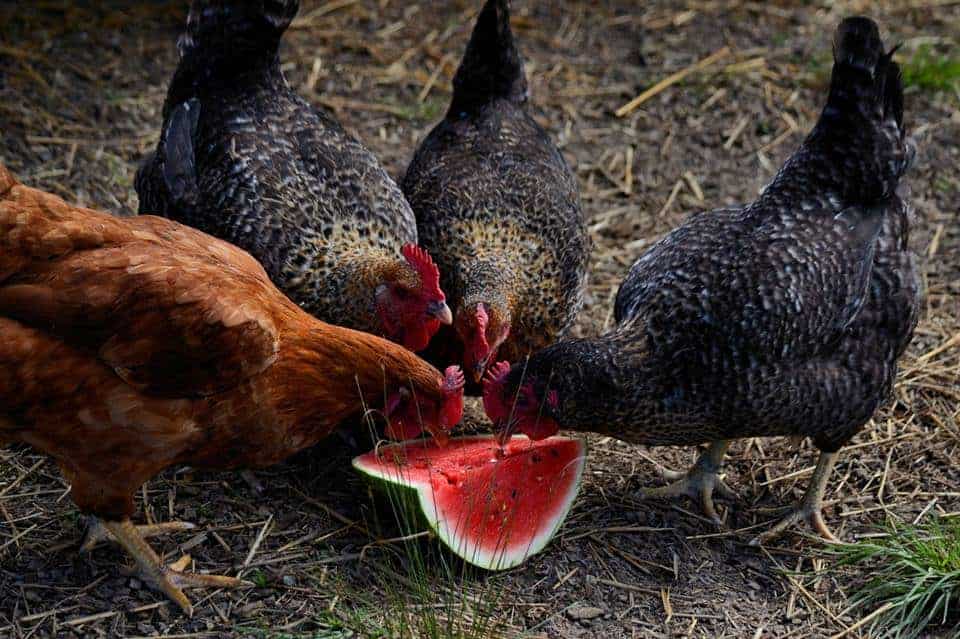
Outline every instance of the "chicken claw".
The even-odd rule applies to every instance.
[[[822,500],[826,483],[833,469],[839,453],[823,451],[820,455],[812,478],[801,502],[792,508],[790,513],[783,518],[769,530],[756,536],[750,541],[750,545],[757,546],[776,538],[794,524],[805,521],[826,541],[832,543],[844,543],[835,536],[826,524],[822,515]]]
[[[98,518],[92,517],[83,541],[80,547],[80,552],[89,553],[100,544],[104,542],[118,543],[117,540]],[[144,539],[172,533],[181,532],[195,529],[195,525],[189,522],[173,521],[155,524],[143,525],[136,525],[135,527],[139,535]]]
[[[668,486],[646,489],[642,493],[642,498],[660,498],[684,495],[699,501],[706,516],[718,527],[723,523],[716,511],[713,500],[713,494],[715,490],[723,497],[729,499],[737,499],[737,494],[725,484],[718,474],[721,467],[723,458],[730,442],[725,440],[721,440],[712,443],[687,473],[662,469],[661,473],[667,480],[676,480]]]
[[[181,608],[188,616],[192,616],[193,610],[191,603],[182,591],[185,587],[237,588],[253,586],[248,582],[233,577],[197,574],[183,571],[190,562],[189,554],[169,566],[163,565],[161,559],[146,542],[136,526],[128,519],[121,521],[103,521],[102,525],[108,532],[136,561],[136,574],[147,584],[165,594]]]

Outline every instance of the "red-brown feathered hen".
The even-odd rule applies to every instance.
[[[112,536],[133,556],[146,582],[163,591],[189,613],[191,606],[181,589],[190,586],[235,586],[241,583],[233,578],[183,573],[179,564],[165,567],[143,537],[181,526],[175,523],[140,529],[131,523],[138,486],[169,466],[185,464],[201,468],[223,469],[270,466],[326,437],[344,419],[378,407],[388,420],[388,434],[410,438],[423,426],[442,440],[462,415],[463,376],[454,366],[444,375],[406,349],[380,337],[320,322],[299,308],[272,285],[262,267],[243,250],[175,222],[149,215],[123,219],[70,205],[58,197],[18,184],[4,166],[0,168],[0,445],[23,441],[53,456],[72,487],[71,496],[81,511],[97,517],[101,524],[91,538]]]

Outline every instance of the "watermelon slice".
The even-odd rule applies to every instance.
[[[493,436],[471,436],[451,439],[447,446],[441,448],[431,440],[418,440],[383,446],[353,460],[353,466],[382,489],[397,491],[417,504],[422,517],[440,540],[453,552],[469,563],[491,571],[512,568],[544,548],[559,528],[577,495],[585,462],[585,447],[581,441],[564,437],[554,437],[538,441],[519,435],[513,437],[502,450]]]

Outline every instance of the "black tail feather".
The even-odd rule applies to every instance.
[[[196,173],[194,143],[199,120],[201,105],[198,99],[192,99],[178,105],[172,110],[163,135],[163,160],[162,164],[164,181],[172,202],[179,204],[189,200],[195,195],[197,178]]]
[[[460,66],[453,81],[454,95],[451,107],[452,112],[463,111],[486,103],[495,98],[506,98],[521,102],[527,99],[527,84],[523,69],[523,61],[515,44],[510,25],[510,16],[508,0],[487,0],[477,19],[472,35]]]
[[[885,75],[885,90],[883,99],[885,115],[894,119],[901,130],[903,129],[903,116],[904,106],[903,83],[901,70],[898,64],[891,59],[893,55],[899,47],[899,44],[887,54],[888,58]]]
[[[893,59],[894,50],[885,50],[876,23],[864,16],[844,19],[838,27],[834,42],[834,62],[828,99],[819,121],[805,144],[809,151],[820,154],[823,165],[838,168],[844,196],[854,201],[866,202],[886,199],[894,193],[900,178],[910,165],[913,157],[913,147],[906,137],[903,124],[904,100],[900,68]]]
[[[870,119],[879,121],[892,120],[902,129],[903,107],[903,93],[900,69],[892,57],[896,49],[885,51],[877,25],[873,20],[865,17],[852,17],[844,20],[838,27],[834,42],[834,64],[827,108],[848,113],[852,110]]]
[[[242,57],[247,53],[263,53],[269,56],[275,54],[281,37],[292,21],[299,8],[299,0],[191,0],[186,29],[179,43],[181,58],[197,51],[208,58],[233,57]]]
[[[872,74],[874,69],[884,54],[883,46],[877,24],[871,19],[861,16],[844,19],[837,29],[834,41],[834,59],[837,64],[855,67]]]

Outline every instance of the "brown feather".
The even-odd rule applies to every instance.
[[[72,496],[82,510],[113,520],[132,514],[132,495],[142,483],[173,463],[214,468],[269,466],[323,438],[347,417],[384,405],[384,396],[408,386],[419,402],[443,402],[442,377],[438,370],[396,344],[375,336],[323,323],[311,317],[277,291],[257,262],[240,249],[169,220],[150,217],[123,219],[69,205],[58,197],[17,184],[0,165],[0,279],[0,442],[24,441],[54,456],[73,486]]]

